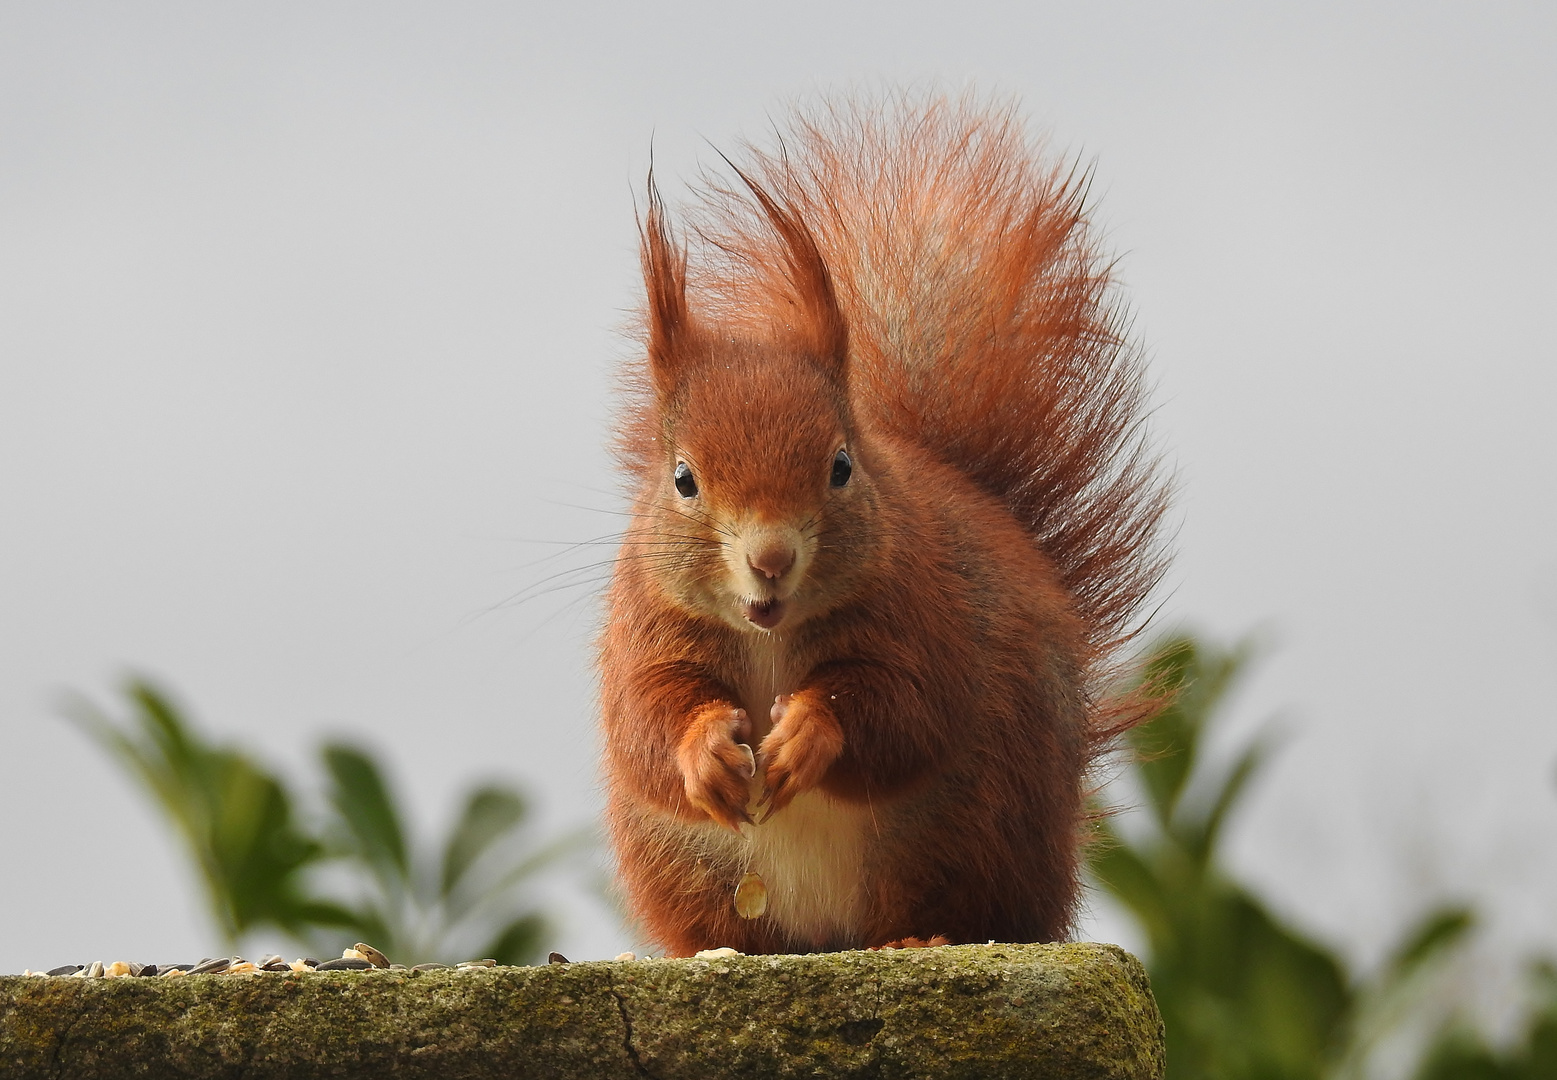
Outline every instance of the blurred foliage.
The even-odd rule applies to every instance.
[[[239,750],[207,741],[161,691],[140,680],[127,688],[128,720],[118,724],[90,705],[79,704],[70,715],[147,789],[176,827],[199,872],[213,918],[230,946],[252,931],[275,927],[323,955],[359,939],[374,945],[397,962],[409,964],[489,957],[506,964],[528,963],[542,955],[550,928],[542,912],[524,904],[521,887],[564,855],[588,844],[587,832],[571,833],[540,846],[521,846],[528,806],[516,788],[490,783],[470,791],[452,831],[436,851],[418,848],[384,772],[368,750],[341,742],[320,749],[327,785],[319,820],[305,818],[285,781]]]
[[[254,928],[270,923],[300,939],[319,926],[347,927],[351,918],[344,908],[310,894],[305,872],[324,858],[324,847],[298,822],[290,792],[280,780],[237,750],[210,745],[195,733],[165,697],[147,684],[135,682],[127,690],[133,720],[121,728],[87,705],[71,712],[84,729],[146,787],[177,828],[199,870],[213,918],[229,943]]]
[[[1378,972],[1359,978],[1336,952],[1289,925],[1231,876],[1219,859],[1222,835],[1271,750],[1269,740],[1257,739],[1222,765],[1207,758],[1204,745],[1224,699],[1250,658],[1246,645],[1224,650],[1184,636],[1159,643],[1143,677],[1169,695],[1169,707],[1130,735],[1125,774],[1144,804],[1139,829],[1121,830],[1104,814],[1089,859],[1089,873],[1137,919],[1147,939],[1147,964],[1167,1031],[1168,1080],[1350,1080],[1368,1075],[1370,1053],[1412,1016],[1431,980],[1473,926],[1470,911],[1452,906],[1431,912],[1404,935]],[[518,790],[494,783],[470,790],[450,834],[434,849],[419,846],[381,767],[368,750],[342,742],[320,748],[326,785],[313,816],[304,815],[284,781],[239,750],[208,742],[153,686],[137,681],[128,688],[129,719],[118,724],[84,704],[73,714],[85,730],[143,784],[175,824],[201,875],[213,917],[230,943],[257,929],[277,928],[323,953],[360,938],[404,963],[489,956],[503,963],[528,963],[541,955],[548,927],[542,912],[523,904],[523,884],[589,839],[578,832],[539,846],[523,844],[528,807]],[[1557,968],[1537,969],[1538,1000],[1516,1044],[1497,1048],[1457,1016],[1428,1041],[1413,1080],[1557,1080]]]
[[[549,925],[540,911],[515,911],[515,889],[564,855],[588,844],[588,832],[572,832],[532,850],[515,853],[505,844],[522,825],[529,811],[523,796],[512,786],[489,784],[470,790],[452,830],[437,852],[412,849],[395,799],[376,762],[366,750],[343,744],[328,744],[321,753],[330,779],[328,797],[335,814],[328,850],[366,870],[367,897],[351,908],[355,930],[390,955],[444,960],[459,954],[455,943],[475,941],[462,958],[489,957],[505,964],[527,963],[544,954]]]
[[[1225,696],[1249,658],[1247,646],[1224,651],[1180,636],[1159,644],[1150,659],[1145,678],[1168,693],[1171,703],[1156,718],[1132,732],[1126,769],[1145,802],[1144,828],[1126,837],[1106,815],[1088,865],[1096,881],[1123,904],[1140,924],[1149,945],[1147,963],[1166,1029],[1169,1080],[1292,1080],[1365,1074],[1368,1053],[1410,1009],[1432,964],[1464,939],[1473,922],[1469,910],[1449,907],[1432,912],[1407,933],[1379,972],[1366,980],[1355,977],[1338,954],[1287,924],[1228,874],[1218,857],[1222,832],[1271,748],[1264,739],[1246,746],[1222,767],[1205,760],[1203,740]],[[1431,1080],[1519,1074],[1461,1072],[1448,1058]]]
[[[1443,1033],[1427,1053],[1415,1080],[1552,1080],[1557,1077],[1557,968],[1539,964],[1533,972],[1539,999],[1526,1024],[1523,1036],[1516,1044],[1502,1051],[1490,1048],[1484,1038],[1469,1025],[1456,1024]]]

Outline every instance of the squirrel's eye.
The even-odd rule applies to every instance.
[[[833,460],[830,482],[832,487],[842,487],[847,483],[852,473],[852,461],[845,449],[839,449]]]
[[[690,467],[683,461],[678,463],[674,472],[674,484],[681,496],[689,499],[695,497],[698,493],[698,488]]]

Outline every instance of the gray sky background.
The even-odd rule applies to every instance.
[[[557,827],[596,815],[587,586],[504,607],[552,570],[533,561],[617,527],[605,444],[612,367],[628,348],[615,331],[637,288],[633,205],[653,146],[668,191],[744,134],[759,136],[786,98],[850,85],[969,84],[1015,95],[1056,148],[1096,164],[1098,202],[1158,385],[1157,432],[1181,478],[1179,555],[1161,618],[1226,638],[1258,630],[1268,648],[1238,700],[1234,739],[1279,713],[1284,745],[1232,841],[1237,867],[1297,921],[1365,961],[1377,958],[1407,917],[1444,898],[1474,898],[1488,915],[1479,976],[1500,987],[1520,949],[1557,947],[1557,507],[1553,303],[1557,293],[1557,8],[1547,5],[714,4],[10,4],[0,7],[0,829],[0,972],[91,958],[203,955],[215,945],[178,850],[150,806],[58,714],[66,688],[106,699],[129,669],[166,679],[209,727],[302,774],[324,732],[358,732],[387,752],[424,828],[443,827],[457,791],[481,775],[522,777]],[[601,910],[578,898],[559,943],[570,954],[604,957],[632,944]],[[1106,911],[1091,931],[1129,938]]]

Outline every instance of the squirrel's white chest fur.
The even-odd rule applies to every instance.
[[[870,810],[815,791],[799,794],[787,807],[760,825],[742,826],[740,837],[715,825],[700,827],[704,842],[717,846],[719,861],[732,866],[732,905],[734,881],[747,870],[760,875],[767,889],[767,911],[762,918],[772,921],[797,943],[821,947],[859,940],[866,912],[863,875],[871,826]],[[746,675],[737,688],[754,723],[754,743],[768,732],[770,709],[777,695],[794,691],[803,672],[794,671],[781,638],[766,634],[752,636]],[[760,776],[753,781],[753,803],[761,795]]]
[[[817,791],[802,794],[762,825],[742,825],[739,835],[715,823],[687,824],[666,816],[661,820],[662,836],[684,850],[690,858],[711,864],[729,881],[729,903],[733,906],[736,885],[747,871],[760,875],[767,890],[767,908],[760,918],[777,926],[794,945],[819,949],[842,947],[860,941],[865,921],[864,867],[871,820],[869,810],[844,803]]]
[[[743,853],[748,868],[762,877],[769,901],[764,917],[773,921],[795,941],[819,948],[858,941],[865,917],[863,877],[869,822],[869,811],[818,792],[807,792],[796,797],[786,808],[760,825],[742,827]]]

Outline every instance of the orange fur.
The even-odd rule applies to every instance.
[[[682,248],[652,187],[644,228],[645,362],[635,369],[618,449],[634,486],[634,510],[611,590],[599,661],[611,833],[628,898],[647,935],[677,955],[726,944],[748,952],[870,946],[919,940],[1052,940],[1066,934],[1076,904],[1084,777],[1100,745],[1151,707],[1150,700],[1106,701],[1101,691],[1162,564],[1154,540],[1166,497],[1139,429],[1144,405],[1138,354],[1126,343],[1106,264],[1091,241],[1079,183],[1037,157],[1013,113],[972,104],[895,100],[802,113],[775,153],[748,148],[737,186],[710,186]],[[748,869],[763,877],[771,901],[764,916],[740,920],[731,896]]]

